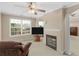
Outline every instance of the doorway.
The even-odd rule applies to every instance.
[[[73,54],[74,52],[74,55],[79,55],[79,9],[77,10],[71,14],[69,16],[69,23],[70,35],[69,34],[70,40],[70,50]]]

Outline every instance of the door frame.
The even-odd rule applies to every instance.
[[[69,49],[71,48],[71,44],[70,33],[70,24],[71,14],[75,11],[79,9],[79,8],[76,8],[73,12],[69,13],[66,13],[65,18],[65,47],[64,51],[67,55],[71,55],[73,52]]]

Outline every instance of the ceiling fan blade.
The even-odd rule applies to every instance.
[[[40,9],[35,9],[41,12],[46,12],[46,10]]]

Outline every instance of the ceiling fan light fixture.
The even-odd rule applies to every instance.
[[[35,11],[36,10],[31,10],[31,14],[32,12],[34,15]]]
[[[33,13],[34,15],[35,11],[36,10],[31,9],[33,10],[29,10],[29,13]]]
[[[28,7],[29,11],[28,9],[29,12],[34,14],[37,15],[37,12],[41,12],[45,13],[46,11],[43,9],[37,8],[37,7],[36,3],[32,2],[30,3],[29,3]]]
[[[36,9],[36,5],[34,4],[32,5],[31,6],[32,9]]]

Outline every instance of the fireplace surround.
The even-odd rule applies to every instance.
[[[52,49],[57,52],[61,54],[64,52],[64,45],[65,47],[64,41],[64,37],[62,35],[61,30],[53,29],[45,29],[44,32],[44,38],[43,42],[47,47],[51,47],[51,49]],[[47,41],[51,41],[50,42],[54,39],[56,39],[56,40],[55,44],[56,43],[55,47],[56,45],[56,48],[52,48],[50,45],[55,45],[53,43],[51,44],[48,46],[46,41],[47,35],[50,35],[48,36],[49,40]],[[54,36],[50,38],[49,38],[50,36]],[[49,39],[53,38],[52,40]],[[49,42],[48,43],[49,44]]]

